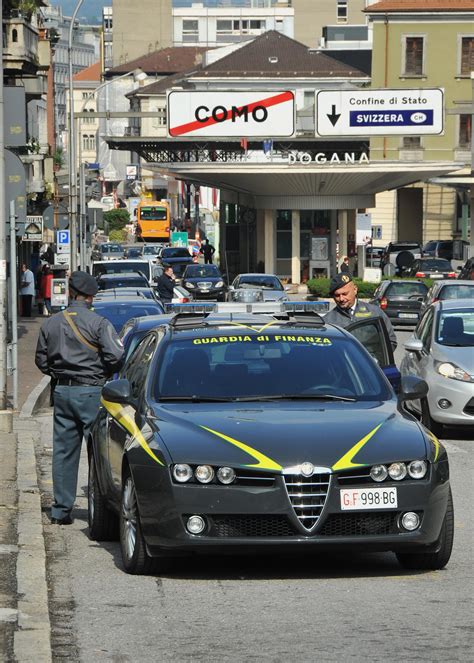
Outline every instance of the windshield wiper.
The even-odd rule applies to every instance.
[[[351,402],[355,402],[358,400],[353,397],[347,397],[328,394],[321,395],[319,394],[312,395],[298,394],[282,394],[284,395],[236,397],[234,400],[238,402],[265,401],[284,400],[331,400]]]
[[[194,395],[192,396],[163,396],[156,399],[160,402],[165,401],[176,401],[201,402],[231,402],[236,399],[229,397],[220,397],[200,396]]]

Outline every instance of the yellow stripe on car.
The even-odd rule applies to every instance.
[[[358,467],[364,466],[363,464],[353,463],[352,460],[356,455],[363,447],[375,434],[379,430],[382,425],[382,422],[373,429],[353,446],[352,446],[350,450],[339,459],[332,467],[333,470],[336,471]]]
[[[228,324],[249,329],[255,332],[260,333],[268,327],[278,323],[280,321],[274,320],[273,320],[262,326],[263,327],[258,328],[255,326],[248,325],[241,323],[236,322],[234,321],[230,321],[225,324]]]
[[[275,461],[244,443],[224,434],[214,430],[205,426],[199,426],[203,429],[215,435],[241,449],[259,462],[245,465],[248,467],[253,467],[261,469],[273,470],[278,471],[282,470],[282,466],[275,462]]]
[[[143,436],[140,430],[133,419],[126,413],[124,407],[120,404],[111,402],[101,398],[101,402],[102,404],[113,418],[129,432],[133,440],[136,440],[148,455],[154,460],[161,465],[165,464],[156,456]]]
[[[440,445],[438,438],[430,431],[427,431],[429,437],[433,443],[433,444],[435,448],[435,453],[433,461],[436,462],[437,458],[438,458]]]

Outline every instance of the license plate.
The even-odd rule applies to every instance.
[[[398,313],[398,317],[401,318],[418,319],[418,314],[416,313]]]
[[[398,504],[397,497],[397,488],[373,487],[375,488],[351,489],[340,489],[341,510],[361,510],[390,508],[397,508]]]
[[[441,279],[443,278],[443,274],[438,274],[434,273],[436,274],[431,274],[430,277],[432,279]]]

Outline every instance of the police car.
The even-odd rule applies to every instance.
[[[90,538],[98,541],[119,537],[125,571],[136,574],[163,570],[167,559],[179,554],[245,550],[266,551],[393,551],[403,566],[416,569],[440,569],[449,562],[453,540],[453,513],[447,453],[436,437],[403,408],[404,401],[426,396],[427,383],[410,375],[402,379],[398,396],[376,361],[351,333],[325,323],[318,315],[293,311],[289,307],[277,314],[206,312],[169,314],[142,336],[117,379],[103,386],[102,406],[88,441],[89,467],[88,514]],[[371,325],[374,320],[364,320],[359,326]]]

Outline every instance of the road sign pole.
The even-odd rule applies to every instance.
[[[11,297],[11,326],[12,330],[11,347],[12,395],[13,409],[17,411],[18,405],[18,332],[17,297],[17,263],[16,240],[16,223],[15,202],[10,200],[10,275]]]

